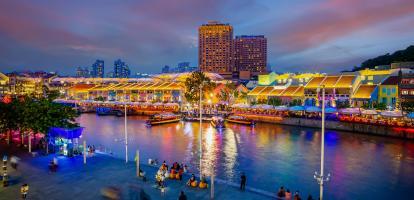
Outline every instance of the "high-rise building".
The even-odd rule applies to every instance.
[[[178,62],[177,71],[181,73],[189,71],[190,67],[190,62],[180,62],[179,64]]]
[[[104,78],[104,61],[102,60],[96,60],[94,64],[92,66],[91,77],[98,78]]]
[[[84,68],[78,67],[76,73],[76,77],[89,77],[89,70],[86,68]]]
[[[233,35],[233,27],[228,24],[223,24],[216,21],[211,21],[207,24],[204,24],[199,27],[199,66],[201,71],[208,72],[218,73],[224,75],[231,75],[232,69],[233,63],[232,65],[233,47],[232,43]]]
[[[245,72],[250,72],[250,76],[256,76],[267,72],[267,39],[263,35],[253,36],[247,36],[244,35],[240,36],[236,36],[233,42],[234,44],[234,71]]]
[[[127,78],[129,77],[131,73],[129,68],[124,62],[119,59],[114,62],[114,78]]]
[[[170,71],[170,67],[167,65],[165,65],[162,69],[162,73],[169,73]]]

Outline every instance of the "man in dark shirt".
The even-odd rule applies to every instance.
[[[241,190],[245,190],[246,181],[246,177],[244,173],[242,173],[241,177],[241,181],[240,188]]]
[[[179,200],[187,200],[187,198],[183,191],[181,191],[179,198]]]

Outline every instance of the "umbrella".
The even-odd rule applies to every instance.
[[[249,105],[247,104],[241,103],[236,104],[232,105],[233,108],[249,108]]]
[[[306,112],[321,112],[321,108],[314,106],[309,106],[311,107],[306,107]]]
[[[345,109],[341,109],[339,112],[342,114],[358,114],[363,110],[359,108],[343,108]]]
[[[381,112],[381,115],[385,117],[401,117],[403,116],[401,112],[402,111],[385,111]]]
[[[294,107],[289,107],[289,111],[303,111],[306,109],[302,106],[292,106]]]
[[[337,109],[333,107],[327,107],[329,108],[325,108],[325,113],[336,113],[337,111]]]
[[[413,119],[414,117],[414,112],[410,112],[412,113],[408,113],[407,116],[408,118]]]
[[[285,106],[276,106],[274,109],[278,111],[287,111],[289,108]]]
[[[361,113],[364,115],[377,115],[378,114],[377,111],[373,110],[363,110]]]

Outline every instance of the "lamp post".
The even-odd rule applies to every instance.
[[[125,162],[128,163],[128,141],[127,143],[128,139],[127,126],[127,108],[126,101],[126,97],[125,95],[124,102],[124,125],[125,141]]]
[[[321,153],[320,170],[320,174],[319,174],[316,172],[315,171],[314,177],[317,181],[320,186],[320,200],[323,200],[323,188],[324,182],[330,181],[329,180],[330,176],[329,172],[325,178],[324,171],[324,145],[325,125],[325,87],[326,86],[322,85],[322,116],[321,135]],[[318,90],[320,89],[319,87]]]
[[[199,140],[199,153],[200,167],[199,172],[200,170],[200,179],[202,176],[202,87],[204,82],[205,81],[201,82],[201,83],[199,87],[199,118],[200,122],[199,127],[199,135],[200,133]]]

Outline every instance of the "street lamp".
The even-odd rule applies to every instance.
[[[125,162],[128,163],[128,141],[127,143],[128,139],[127,126],[127,111],[126,96],[124,96],[124,126],[125,142]],[[125,92],[124,94],[126,95]]]
[[[320,174],[317,173],[319,172],[315,172],[314,177],[317,181],[320,186],[320,198],[318,199],[322,200],[323,198],[323,188],[324,182],[325,182],[329,181],[330,177],[330,176],[329,172],[325,178],[324,171],[324,145],[325,125],[325,85],[322,85],[322,113],[321,138],[321,155],[320,170]],[[321,88],[318,88],[318,93],[320,89]]]
[[[199,153],[200,167],[199,172],[200,170],[200,179],[202,176],[202,88],[204,84],[207,81],[203,81],[200,83],[199,90],[199,122],[200,120],[199,131],[200,136],[199,141]]]

